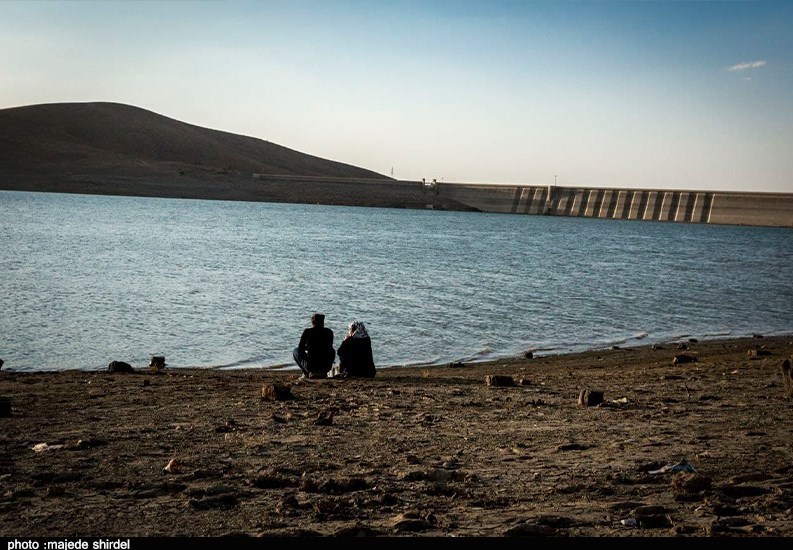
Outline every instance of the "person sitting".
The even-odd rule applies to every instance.
[[[355,321],[349,325],[348,334],[339,346],[338,350],[339,366],[339,375],[343,377],[351,377],[374,378],[376,370],[373,358],[371,339],[363,322]]]
[[[333,341],[334,335],[332,330],[324,326],[325,315],[320,313],[314,313],[311,318],[312,327],[303,330],[298,346],[293,351],[293,358],[306,378],[326,378],[335,360],[336,353],[333,347]]]

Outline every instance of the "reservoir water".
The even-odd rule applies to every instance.
[[[313,311],[323,312],[339,344],[351,320],[364,320],[371,335],[377,366],[440,364],[510,357],[532,349],[535,356],[683,339],[793,333],[793,233],[790,229],[640,221],[352,207],[12,192],[0,192],[0,355],[9,371],[105,369],[111,360],[125,361],[138,368],[147,366],[151,355],[165,355],[169,367],[293,367],[290,354]]]

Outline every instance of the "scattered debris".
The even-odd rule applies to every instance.
[[[686,460],[684,459],[679,462],[675,464],[666,465],[659,469],[650,471],[648,473],[653,475],[674,472],[697,472],[693,465],[692,465]]]
[[[33,451],[39,453],[46,451],[53,450],[58,450],[66,446],[62,444],[58,444],[50,445],[45,442],[34,445],[32,448]]]
[[[696,356],[689,355],[685,354],[677,354],[673,359],[672,364],[674,365],[690,363],[697,362],[698,360]]]

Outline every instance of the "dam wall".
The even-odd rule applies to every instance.
[[[783,227],[793,227],[793,193],[754,193],[711,191],[623,189],[597,188],[573,188],[550,186],[535,186],[441,183],[433,183],[429,188],[439,196],[484,212],[581,217],[612,219]]]

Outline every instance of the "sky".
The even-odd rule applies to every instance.
[[[450,182],[656,189],[793,192],[793,1],[754,0],[580,1],[431,0],[79,1],[0,0],[0,109],[44,103],[107,101],[133,105],[191,124],[259,138],[312,155],[365,168],[398,179]]]

